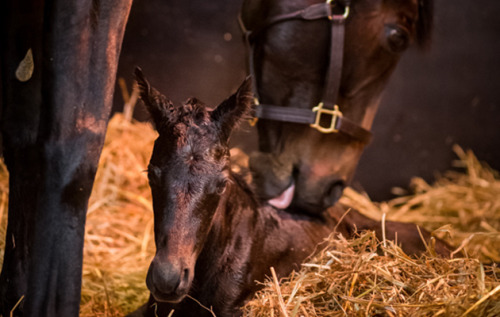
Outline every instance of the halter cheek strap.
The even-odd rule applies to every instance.
[[[372,133],[351,120],[345,118],[336,103],[339,91],[343,60],[345,21],[349,14],[350,0],[339,1],[343,6],[344,12],[340,14],[333,14],[332,9],[334,0],[326,0],[328,2],[310,5],[304,9],[272,17],[252,30],[247,30],[240,16],[239,23],[245,35],[245,40],[249,53],[249,66],[252,77],[255,97],[258,104],[257,84],[254,69],[254,49],[253,40],[264,31],[275,24],[293,20],[309,20],[328,19],[331,24],[331,35],[330,54],[328,70],[326,74],[326,84],[321,102],[312,109],[296,108],[265,104],[259,104],[256,110],[254,123],[259,118],[263,119],[304,124],[308,124],[313,128],[323,133],[342,133],[367,144],[371,138]],[[325,126],[324,122],[329,122]]]

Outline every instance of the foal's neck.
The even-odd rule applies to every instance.
[[[249,235],[256,228],[256,220],[259,216],[259,204],[253,192],[248,184],[244,181],[240,175],[230,173],[229,180],[226,191],[222,194],[214,217],[213,223],[209,237],[207,241],[207,247],[218,253],[224,253],[232,249],[231,244],[236,241],[230,241],[234,239],[236,235]]]

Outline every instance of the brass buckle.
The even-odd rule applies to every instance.
[[[248,120],[248,121],[251,127],[254,127],[257,123],[259,118],[258,117],[254,117]],[[258,99],[256,98],[254,98],[254,103],[257,107],[260,104]]]
[[[311,110],[316,113],[315,122],[309,126],[315,129],[322,133],[336,133],[339,131],[336,127],[339,118],[343,116],[342,112],[339,109],[338,105],[335,105],[333,110],[329,109],[324,109],[323,106],[325,105],[321,102]],[[329,127],[324,127],[320,125],[321,116],[322,114],[331,115],[331,121]]]

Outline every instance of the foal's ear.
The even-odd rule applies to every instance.
[[[141,68],[136,67],[135,72],[135,77],[139,88],[140,96],[144,103],[153,120],[156,130],[158,131],[168,122],[169,116],[173,107],[173,103],[163,95],[158,92],[155,88],[151,87],[149,83],[146,79],[143,73]]]
[[[241,121],[249,118],[254,106],[252,90],[251,89],[251,78],[249,75],[234,94],[224,101],[213,111],[211,116],[213,121],[219,126],[221,135],[224,139],[228,139],[233,128]]]

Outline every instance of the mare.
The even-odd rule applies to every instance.
[[[321,0],[244,0],[241,15],[241,23],[250,48],[250,71],[255,77],[256,91],[262,110],[257,111],[259,118],[257,125],[259,141],[259,151],[251,155],[249,163],[258,197],[280,207],[301,210],[311,213],[321,213],[338,200],[344,187],[352,178],[364,147],[370,139],[370,129],[385,86],[404,51],[413,43],[423,48],[429,43],[432,24],[432,0],[330,0],[325,3]],[[335,128],[323,133],[303,123],[314,123],[317,118],[325,129],[331,125]],[[318,110],[321,106],[330,111]]]
[[[213,110],[194,98],[188,99],[185,104],[176,106],[151,86],[138,68],[135,74],[140,88],[140,95],[148,110],[158,133],[148,168],[148,174],[153,200],[156,253],[149,268],[146,283],[151,293],[149,302],[129,316],[168,316],[173,308],[176,316],[212,316],[211,312],[201,306],[212,307],[216,316],[241,316],[240,308],[259,287],[255,281],[263,281],[271,266],[275,268],[278,276],[286,276],[294,269],[300,268],[300,263],[315,250],[315,246],[335,230],[346,236],[352,236],[354,229],[338,221],[335,206],[321,215],[311,215],[303,213],[290,213],[260,202],[242,178],[231,171],[228,142],[232,129],[242,120],[250,116],[253,106],[250,79],[245,80],[238,91]],[[402,230],[401,240],[420,241],[405,250],[413,254],[426,250],[416,230]],[[436,251],[445,253],[444,246],[438,243]],[[388,227],[409,225],[387,222]],[[424,233],[426,239],[430,239],[429,233]]]
[[[2,1],[0,5],[0,23],[2,102],[1,126],[4,159],[9,172],[9,203],[5,251],[0,281],[0,316],[78,316],[80,303],[84,230],[88,200],[90,195],[110,113],[119,53],[132,0],[53,0],[49,1]]]

